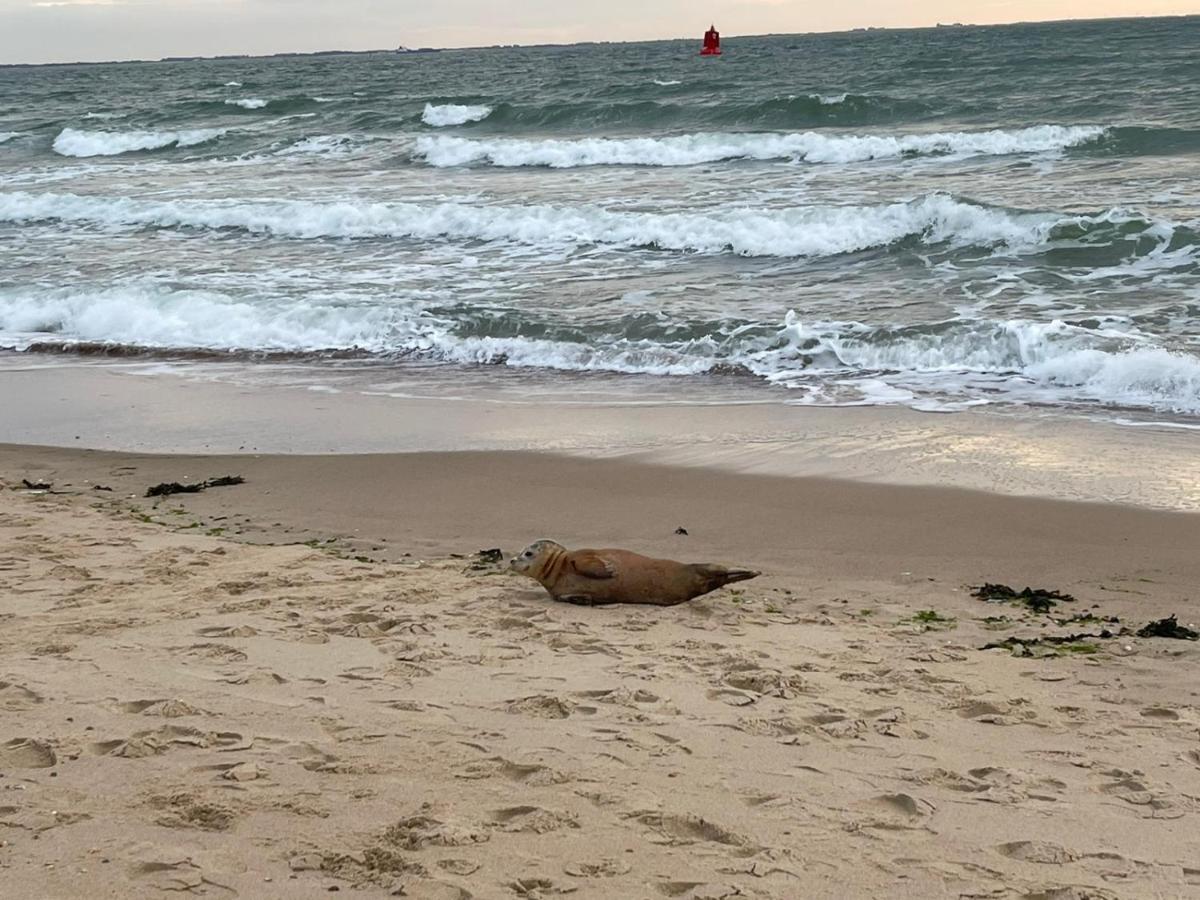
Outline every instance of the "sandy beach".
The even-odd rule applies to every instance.
[[[1193,4],[805,4],[795,0],[720,0],[712,4],[150,2],[142,0],[0,2],[0,900],[291,900],[335,896],[494,900],[1200,900],[1200,161],[1200,18]]]
[[[932,487],[768,476],[541,453],[465,452],[324,456],[154,455],[10,445],[0,449],[0,580],[5,596],[0,678],[0,864],[11,897],[306,896],[511,897],[985,897],[1042,898],[1189,897],[1200,891],[1194,836],[1200,803],[1200,714],[1194,674],[1200,643],[1135,635],[1147,622],[1171,615],[1195,624],[1200,516]],[[554,605],[540,588],[475,555],[495,547],[509,554],[542,537],[762,568],[763,577],[674,609]],[[1045,612],[972,598],[969,587],[987,581],[1057,590],[1075,596]],[[153,500],[142,496],[151,484],[240,474],[246,483]],[[1015,636],[1022,646],[981,650]]]

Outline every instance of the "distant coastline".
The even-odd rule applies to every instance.
[[[262,54],[228,54],[172,56],[156,58],[139,58],[31,63],[0,63],[0,69],[100,65],[147,64],[170,62],[185,62],[296,58],[334,56],[396,55],[404,56],[460,51],[473,52],[485,50],[584,47],[611,44],[695,43],[697,37],[691,35],[674,37],[624,41],[578,41],[562,43],[500,44],[452,47],[436,47],[353,50],[330,49],[313,51],[284,51]],[[859,35],[883,32],[959,31],[969,29],[994,29],[1053,25],[1067,23],[1083,24],[1105,22],[1138,21],[1150,19],[1181,20],[1200,18],[1200,13],[1179,15],[1156,15],[1015,21],[1006,23],[937,23],[925,26],[862,26],[832,31],[776,32],[753,34],[724,34],[723,38],[736,40],[823,35]]]

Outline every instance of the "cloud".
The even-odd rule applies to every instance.
[[[34,0],[31,5],[37,8],[73,7],[86,6],[120,6],[131,5],[131,0]]]

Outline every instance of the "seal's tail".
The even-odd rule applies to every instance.
[[[704,580],[704,592],[715,590],[732,583],[752,579],[759,576],[761,572],[745,569],[728,569],[724,567],[715,565],[700,564],[695,567],[698,573]]]

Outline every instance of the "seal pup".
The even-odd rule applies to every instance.
[[[582,605],[625,603],[667,606],[679,604],[732,583],[757,577],[759,572],[746,569],[731,569],[711,564],[691,564],[647,557],[621,549],[583,549],[571,551],[551,540],[538,540],[509,562],[513,570],[536,580],[548,591],[554,600]]]

